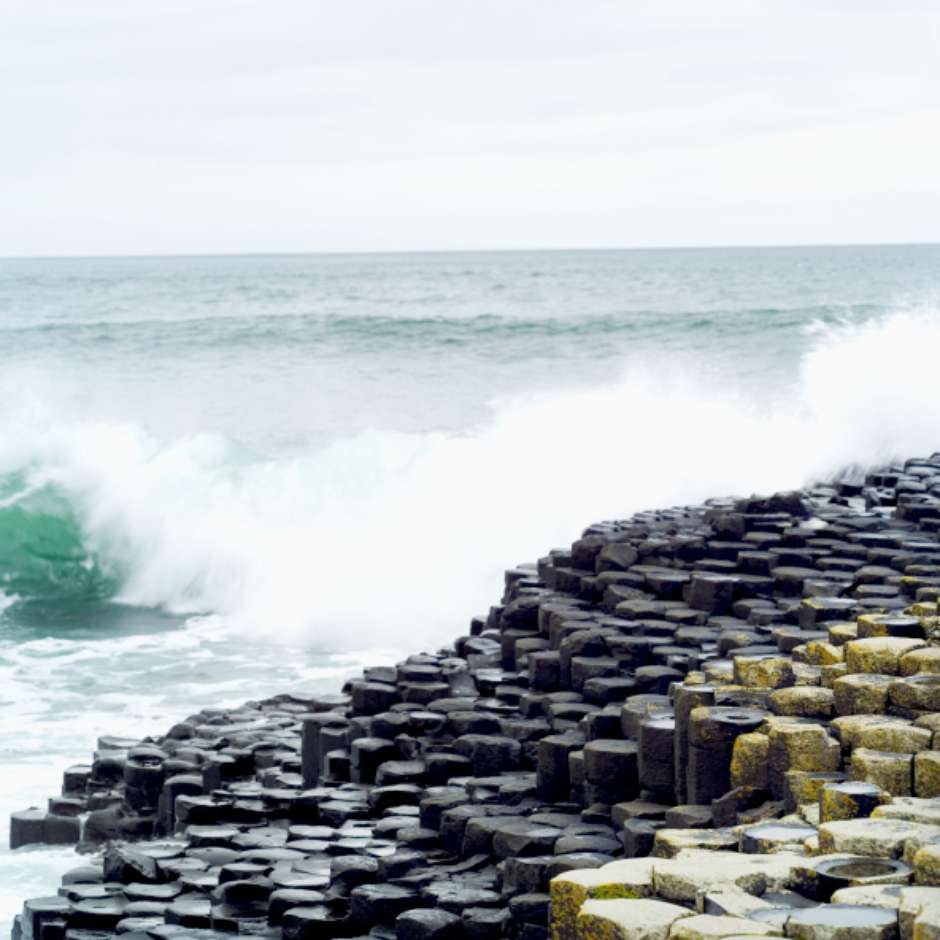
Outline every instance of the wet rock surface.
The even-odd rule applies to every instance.
[[[65,770],[62,795],[11,818],[11,845],[75,844],[89,853],[48,897],[28,900],[13,927],[14,940],[95,940],[120,934],[130,940],[210,940],[235,933],[295,939],[371,936],[383,940],[586,940],[766,936],[802,938],[930,938],[940,932],[940,454],[794,493],[663,510],[590,526],[572,546],[506,572],[504,597],[448,649],[414,656],[394,668],[372,668],[335,696],[287,696],[193,715],[155,740],[101,738],[89,764]]]

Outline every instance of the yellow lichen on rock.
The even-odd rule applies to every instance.
[[[638,899],[648,897],[652,894],[651,859],[639,858],[613,862],[596,869],[582,869],[570,871],[557,876],[550,882],[551,924],[553,940],[575,940],[577,917],[582,905],[589,899]]]
[[[858,748],[852,754],[850,771],[852,779],[872,783],[893,796],[910,796],[913,791],[913,759],[911,753],[899,753],[875,750],[867,748]]]
[[[730,770],[731,787],[751,786],[757,789],[766,789],[768,776],[768,763],[769,739],[767,735],[756,732],[742,734],[736,738],[733,748]]]
[[[932,750],[924,750],[914,756],[914,793],[917,797],[930,798],[940,797],[940,751]]]
[[[930,730],[917,726],[909,720],[878,715],[865,714],[838,717],[830,723],[841,740],[844,749],[851,750],[861,747],[876,750],[909,753],[914,753],[931,747],[932,734]]]
[[[805,661],[820,666],[826,666],[843,662],[845,657],[844,652],[844,646],[836,645],[830,641],[816,640],[810,640],[805,645]]]
[[[913,861],[916,882],[920,885],[936,886],[940,885],[940,844],[928,844],[923,846],[914,854]]]
[[[937,603],[926,601],[917,601],[908,608],[907,613],[918,618],[937,618],[940,614]]]
[[[770,697],[770,706],[774,713],[778,715],[826,719],[831,718],[834,710],[834,692],[830,689],[817,686],[799,686],[775,690]]]
[[[836,646],[843,646],[848,642],[858,637],[858,628],[856,624],[852,623],[835,623],[828,626],[829,642]]]
[[[929,673],[933,674],[940,673],[940,647],[924,647],[905,654],[900,659],[900,675],[905,677],[917,674]]]
[[[821,672],[820,681],[821,686],[828,688],[833,688],[837,680],[847,674],[847,667],[844,661],[825,665],[820,667]]]
[[[785,656],[734,656],[734,682],[746,688],[777,689],[795,685],[796,677],[792,658]]]
[[[862,714],[882,714],[886,711],[888,699],[888,689],[893,677],[880,675],[853,674],[840,676],[833,684],[835,711],[839,716]]]
[[[870,613],[861,615],[857,619],[857,637],[868,637],[889,636],[887,629],[882,623],[883,617],[881,613]]]
[[[866,674],[898,675],[900,670],[900,658],[915,649],[925,646],[924,641],[911,638],[883,636],[877,636],[862,639],[852,640],[846,644],[846,663],[849,674],[861,673]]]
[[[787,723],[777,723],[770,728],[768,755],[769,785],[776,798],[784,796],[786,774],[791,771],[830,772],[839,770],[841,766],[841,748],[838,742],[827,734],[825,729],[816,724],[791,722]]]

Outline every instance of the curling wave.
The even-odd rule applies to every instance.
[[[940,346],[940,314],[930,311],[895,314],[861,324],[815,325],[812,340],[786,387],[715,387],[701,358],[675,357],[668,362],[632,362],[616,384],[494,404],[491,421],[465,434],[407,434],[373,431],[289,458],[251,459],[225,439],[207,434],[160,442],[132,423],[62,420],[47,406],[18,421],[12,411],[0,438],[0,473],[5,474],[0,519],[6,594],[29,598],[56,591],[75,591],[178,612],[217,612],[241,628],[335,650],[385,641],[413,643],[449,639],[492,597],[502,569],[551,545],[569,542],[588,520],[617,517],[647,506],[696,501],[710,496],[794,487],[855,461],[876,461],[940,447],[940,373],[933,361]]]

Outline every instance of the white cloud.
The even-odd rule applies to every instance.
[[[313,2],[86,2],[3,0],[0,39],[0,254],[315,250],[928,240],[940,239],[940,188],[935,169],[940,152],[940,85],[936,55],[940,15],[935,3],[817,2],[668,2],[652,5],[626,0],[480,0]]]

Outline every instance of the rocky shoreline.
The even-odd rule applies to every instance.
[[[804,940],[932,940],[940,930],[940,453],[797,492],[653,512],[591,526],[571,547],[506,572],[504,597],[446,651],[412,656],[395,668],[372,668],[334,697],[286,696],[192,716],[159,738],[136,741],[102,738],[91,764],[66,770],[61,796],[11,819],[11,847],[40,843],[75,844],[88,852],[53,896],[28,901],[13,927],[13,940],[90,940],[121,935],[127,940],[212,940],[236,933],[294,940],[365,937],[406,940],[654,940],[784,936]]]

